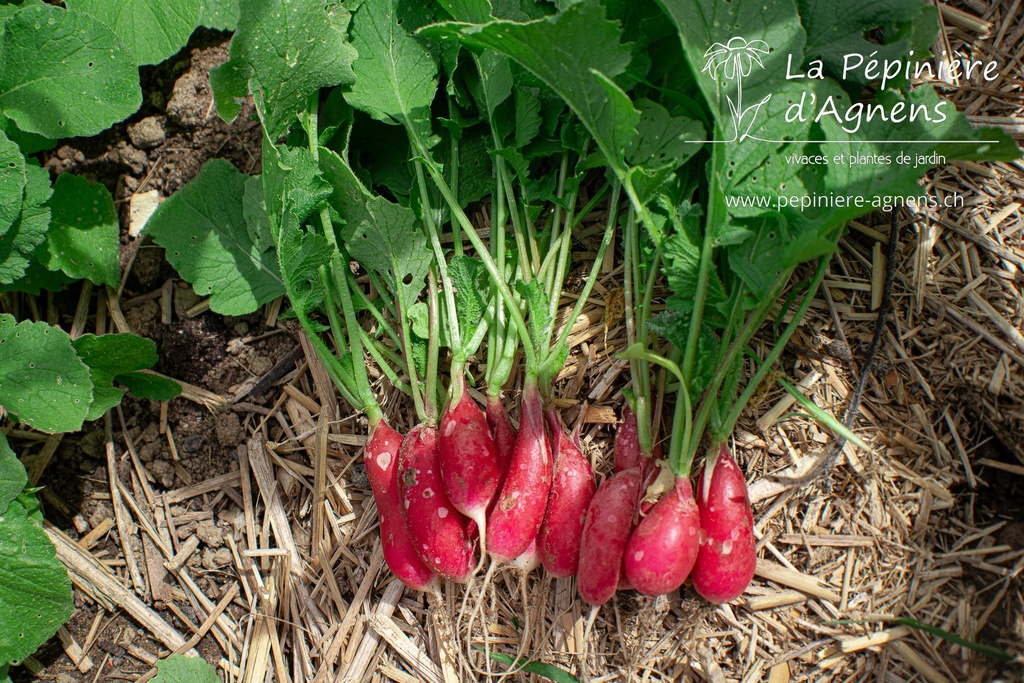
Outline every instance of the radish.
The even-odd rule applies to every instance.
[[[497,502],[488,520],[488,550],[493,558],[499,561],[510,561],[522,554],[536,537],[544,516],[552,480],[552,465],[550,449],[545,427],[541,399],[536,380],[527,377],[522,396],[520,427],[508,475]]]
[[[625,571],[631,586],[641,593],[654,596],[668,593],[680,587],[690,573],[696,560],[699,547],[700,518],[689,477],[677,477],[674,487],[662,497],[639,523],[630,537],[625,554]]]
[[[498,489],[503,485],[514,450],[517,433],[503,404],[497,396],[489,395],[487,399],[486,416],[497,450],[500,478]]]
[[[622,410],[622,420],[614,437],[614,472],[621,472],[639,466],[642,461],[638,430],[637,418],[629,404],[625,403]]]
[[[383,421],[378,424],[364,450],[364,463],[376,504],[385,560],[394,575],[410,588],[422,591],[432,591],[437,589],[437,578],[433,571],[419,558],[409,537],[401,510],[398,476],[399,453],[403,438]]]
[[[403,440],[399,454],[398,480],[404,519],[413,547],[425,564],[442,577],[461,582],[467,580],[475,565],[473,548],[467,537],[467,520],[449,501],[444,489],[439,464],[439,439],[437,430],[429,425],[420,424],[413,428]]]
[[[615,474],[605,481],[594,495],[589,506],[582,534],[577,581],[578,592],[586,602],[596,607],[602,605],[611,598],[618,586],[623,564],[623,555],[629,539],[640,480],[639,468],[633,468]]]
[[[486,548],[486,514],[488,506],[498,489],[501,473],[497,448],[484,414],[473,401],[466,389],[464,375],[460,373],[457,377],[453,376],[451,391],[452,401],[442,417],[440,428],[440,469],[445,491],[452,505],[460,512],[474,521],[480,531],[482,548]]]
[[[554,474],[545,517],[539,532],[537,543],[541,561],[545,569],[556,578],[566,578],[576,573],[579,561],[581,535],[590,502],[594,495],[596,487],[590,465],[583,455],[576,439],[570,439],[556,412],[547,411],[547,419],[551,434]]]
[[[756,544],[753,532],[753,518],[743,475],[728,449],[722,445],[716,462],[712,457],[705,466],[698,484],[697,506],[700,512],[701,542],[692,574],[693,587],[702,597],[716,604],[728,602],[742,594],[754,576],[756,564]]]

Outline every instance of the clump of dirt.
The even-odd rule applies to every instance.
[[[194,384],[201,383],[206,374],[224,358],[226,340],[220,331],[213,329],[214,324],[208,316],[177,321],[163,328],[158,344],[161,358],[160,370],[166,374]]]

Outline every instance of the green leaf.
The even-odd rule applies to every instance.
[[[20,216],[0,239],[0,283],[10,283],[22,277],[30,265],[32,254],[45,238],[45,234],[50,222],[50,209],[45,204],[51,195],[51,189],[48,170],[32,164],[26,166],[26,187]]]
[[[28,484],[26,471],[9,445],[6,435],[0,432],[0,510],[5,510],[11,502],[17,498]]]
[[[707,139],[703,124],[687,116],[673,116],[661,105],[650,100],[643,99],[636,102],[636,107],[640,114],[637,130],[638,135],[631,142],[626,150],[626,160],[631,165],[644,167],[649,169],[676,168],[684,163],[703,147],[699,144],[693,144]]]
[[[22,276],[13,282],[4,284],[0,283],[0,291],[10,291],[23,292],[38,296],[42,290],[56,292],[60,291],[69,284],[76,281],[59,271],[51,271],[41,264],[34,254]]]
[[[149,372],[127,372],[115,376],[114,381],[126,387],[134,397],[162,401],[169,401],[180,395],[182,391],[181,385],[174,380]]]
[[[288,0],[241,0],[238,26],[230,48],[231,61],[218,68],[216,77],[211,72],[211,82],[218,81],[214,88],[223,92],[218,98],[218,108],[224,118],[234,118],[238,111],[230,107],[222,108],[222,102],[246,93],[238,87],[243,76],[248,79],[248,88],[253,94],[267,134],[273,141],[286,133],[300,111],[305,109],[308,97],[322,88],[350,84],[356,79],[351,66],[357,54],[346,38],[351,14],[338,3],[292,2]]]
[[[516,289],[526,302],[529,315],[528,325],[532,342],[536,348],[543,348],[550,336],[550,332],[554,321],[550,314],[550,304],[548,298],[544,292],[542,284],[537,280],[532,280],[528,283],[519,279],[515,284]]]
[[[243,194],[243,214],[250,239],[257,249],[262,252],[273,247],[274,243],[270,220],[266,210],[262,175],[248,177],[246,181]]]
[[[460,330],[467,339],[486,313],[488,294],[490,290],[488,278],[482,261],[463,255],[457,255],[452,257],[448,267],[448,274],[454,288]]]
[[[352,43],[360,55],[354,66],[357,81],[345,95],[346,100],[354,107],[385,123],[404,125],[425,149],[431,148],[436,140],[432,133],[429,108],[434,98],[437,87],[437,65],[435,57],[403,28],[398,12],[398,0],[375,0],[361,5],[353,20]]]
[[[93,16],[112,28],[117,35],[132,51],[138,65],[157,64],[178,52],[185,44],[195,28],[199,25],[202,0],[118,0],[114,2],[107,0],[64,0],[69,10],[80,11]]]
[[[225,160],[216,159],[207,162],[196,178],[163,202],[147,223],[146,231],[155,241],[166,249],[166,258],[186,281],[190,282],[199,295],[210,295],[211,310],[224,315],[241,315],[255,311],[259,306],[284,294],[284,287],[274,253],[260,250],[250,239],[243,211],[244,190],[248,178]]]
[[[26,179],[25,159],[17,144],[8,139],[4,133],[0,130],[0,235],[4,234],[18,218],[21,212],[23,202]]]
[[[366,268],[378,272],[393,295],[401,287],[406,303],[411,306],[425,286],[425,279],[433,259],[432,252],[412,210],[390,202],[380,197],[372,197],[365,206],[370,217],[357,225],[350,233],[346,228],[345,243],[350,255]]]
[[[219,683],[219,679],[216,673],[203,658],[190,658],[183,655],[174,654],[164,659],[158,660],[156,664],[158,672],[157,676],[153,679],[153,683]]]
[[[55,556],[54,547],[39,522],[29,516],[29,512],[20,501],[12,501],[5,511],[0,511],[0,557],[4,557],[4,569],[0,574],[0,662],[16,664],[32,653],[69,619],[74,610],[70,581],[63,565]]]
[[[72,346],[70,338],[64,331],[41,322],[16,322],[12,316],[3,313],[0,317],[0,404],[20,421],[43,431],[53,433],[80,430],[92,399],[93,387],[88,368],[80,359]]]
[[[199,24],[211,29],[227,31],[235,31],[239,17],[239,0],[202,0],[201,5]]]
[[[631,60],[631,46],[620,43],[620,30],[616,22],[607,20],[605,8],[593,0],[587,0],[574,5],[559,14],[523,24],[506,21],[497,21],[481,24],[444,23],[424,29],[423,33],[435,37],[455,37],[465,45],[478,49],[493,49],[516,61],[545,83],[565,100],[587,128],[613,167],[621,168],[623,151],[633,134],[638,117],[627,96],[611,80],[623,73]]]
[[[506,654],[492,651],[488,653],[491,659],[507,665],[512,669],[524,671],[558,683],[580,683],[579,679],[563,669],[552,665],[535,660],[515,659]],[[483,651],[482,646],[474,645],[476,649]]]
[[[133,334],[109,334],[98,336],[89,334],[72,341],[74,347],[82,361],[89,367],[93,386],[93,399],[86,420],[95,420],[102,416],[105,411],[118,405],[123,397],[124,391],[113,386],[115,378],[118,374],[149,368],[159,361],[155,342]]]
[[[887,60],[898,60],[905,63],[912,48],[920,54],[931,45],[938,27],[937,19],[934,7],[927,6],[920,0],[867,0],[850,5],[845,11],[835,12],[835,6],[828,0],[799,0],[799,14],[807,35],[804,61],[821,60],[827,72],[838,79],[842,76],[844,63],[848,59],[851,66],[859,62],[853,55],[862,57],[862,67],[848,70],[846,81],[867,84],[864,66],[873,58],[882,64]],[[906,79],[898,77],[887,82],[897,87],[906,86]],[[879,35],[879,28],[884,35],[882,42],[867,37]],[[918,25],[931,34],[928,38],[916,29]]]
[[[23,131],[53,138],[92,136],[134,113],[141,103],[142,97],[137,68],[133,55],[118,37],[100,21],[88,15],[43,4],[32,4],[21,9],[7,23],[0,59],[4,67],[0,75],[0,110]]]
[[[92,184],[83,177],[65,173],[59,177],[53,187],[53,194],[49,201],[52,219],[43,247],[35,254],[49,270],[59,270],[74,279],[88,278],[96,284],[118,287],[121,276],[119,257],[120,247],[120,230],[117,212],[110,193],[102,183]]]

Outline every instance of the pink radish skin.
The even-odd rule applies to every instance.
[[[507,563],[522,554],[536,537],[544,516],[552,480],[552,462],[549,444],[545,429],[541,398],[535,381],[527,380],[522,396],[520,426],[507,478],[498,497],[498,501],[487,521],[488,545],[487,549],[494,560]]]
[[[666,594],[679,588],[693,569],[700,546],[700,517],[689,477],[679,477],[671,490],[666,493],[640,522],[632,534],[626,547],[625,558],[625,569],[629,582],[638,592],[653,596]]]
[[[575,574],[578,566],[582,531],[589,505],[596,489],[592,469],[578,446],[566,433],[556,412],[548,411],[547,418],[551,436],[554,465],[553,480],[547,506],[546,514],[537,538],[538,551],[544,568],[556,578],[566,578]]]
[[[500,484],[503,485],[505,476],[514,451],[517,433],[506,410],[499,397],[488,395],[486,409],[486,418],[492,433],[497,450],[499,466],[502,478]]]
[[[512,567],[519,570],[524,574],[528,574],[541,565],[541,561],[538,551],[538,543],[536,537],[524,552],[511,562]]]
[[[640,465],[642,461],[639,439],[637,419],[629,404],[625,403],[622,410],[622,420],[614,439],[614,472],[619,472],[631,469]]]
[[[630,535],[640,479],[639,468],[633,468],[613,475],[600,486],[591,501],[583,528],[577,582],[579,594],[585,601],[593,606],[601,606],[612,597],[618,586],[623,564],[623,557]]]
[[[461,582],[467,580],[475,566],[473,546],[468,537],[468,521],[449,501],[444,489],[439,464],[439,434],[434,427],[422,424],[413,428],[404,439],[400,448],[398,480],[404,520],[413,547],[425,564],[442,577]]]
[[[745,481],[742,473],[726,447],[722,446],[719,457],[713,468],[710,481],[704,481],[709,472],[706,466],[698,483],[697,504],[699,510],[702,541],[691,576],[695,590],[708,601],[717,604],[729,602],[742,594],[754,576],[756,564],[756,544],[753,532],[753,519]]]
[[[384,558],[393,574],[407,586],[415,590],[430,591],[437,588],[437,578],[432,570],[419,558],[409,537],[402,514],[398,481],[399,454],[403,437],[381,421],[364,448],[364,462],[376,505],[383,547]]]
[[[453,382],[461,383],[461,390],[457,391],[461,398],[446,410],[440,425],[440,468],[445,491],[452,505],[460,512],[476,522],[478,527],[484,527],[487,507],[498,490],[500,475],[498,452],[484,414],[473,401],[466,389],[464,377],[460,374]]]

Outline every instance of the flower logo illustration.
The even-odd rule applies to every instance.
[[[743,104],[743,79],[752,73],[755,65],[764,70],[762,56],[769,54],[769,46],[764,40],[756,40],[748,41],[742,37],[734,36],[726,43],[715,42],[704,54],[706,62],[702,72],[708,73],[716,82],[725,81],[736,81],[736,98],[735,103],[730,95],[725,95],[732,114],[734,134],[732,139],[724,142],[740,141],[747,137],[761,107],[772,97],[770,93],[759,102],[744,109]],[[744,119],[749,119],[741,135],[740,131]]]

